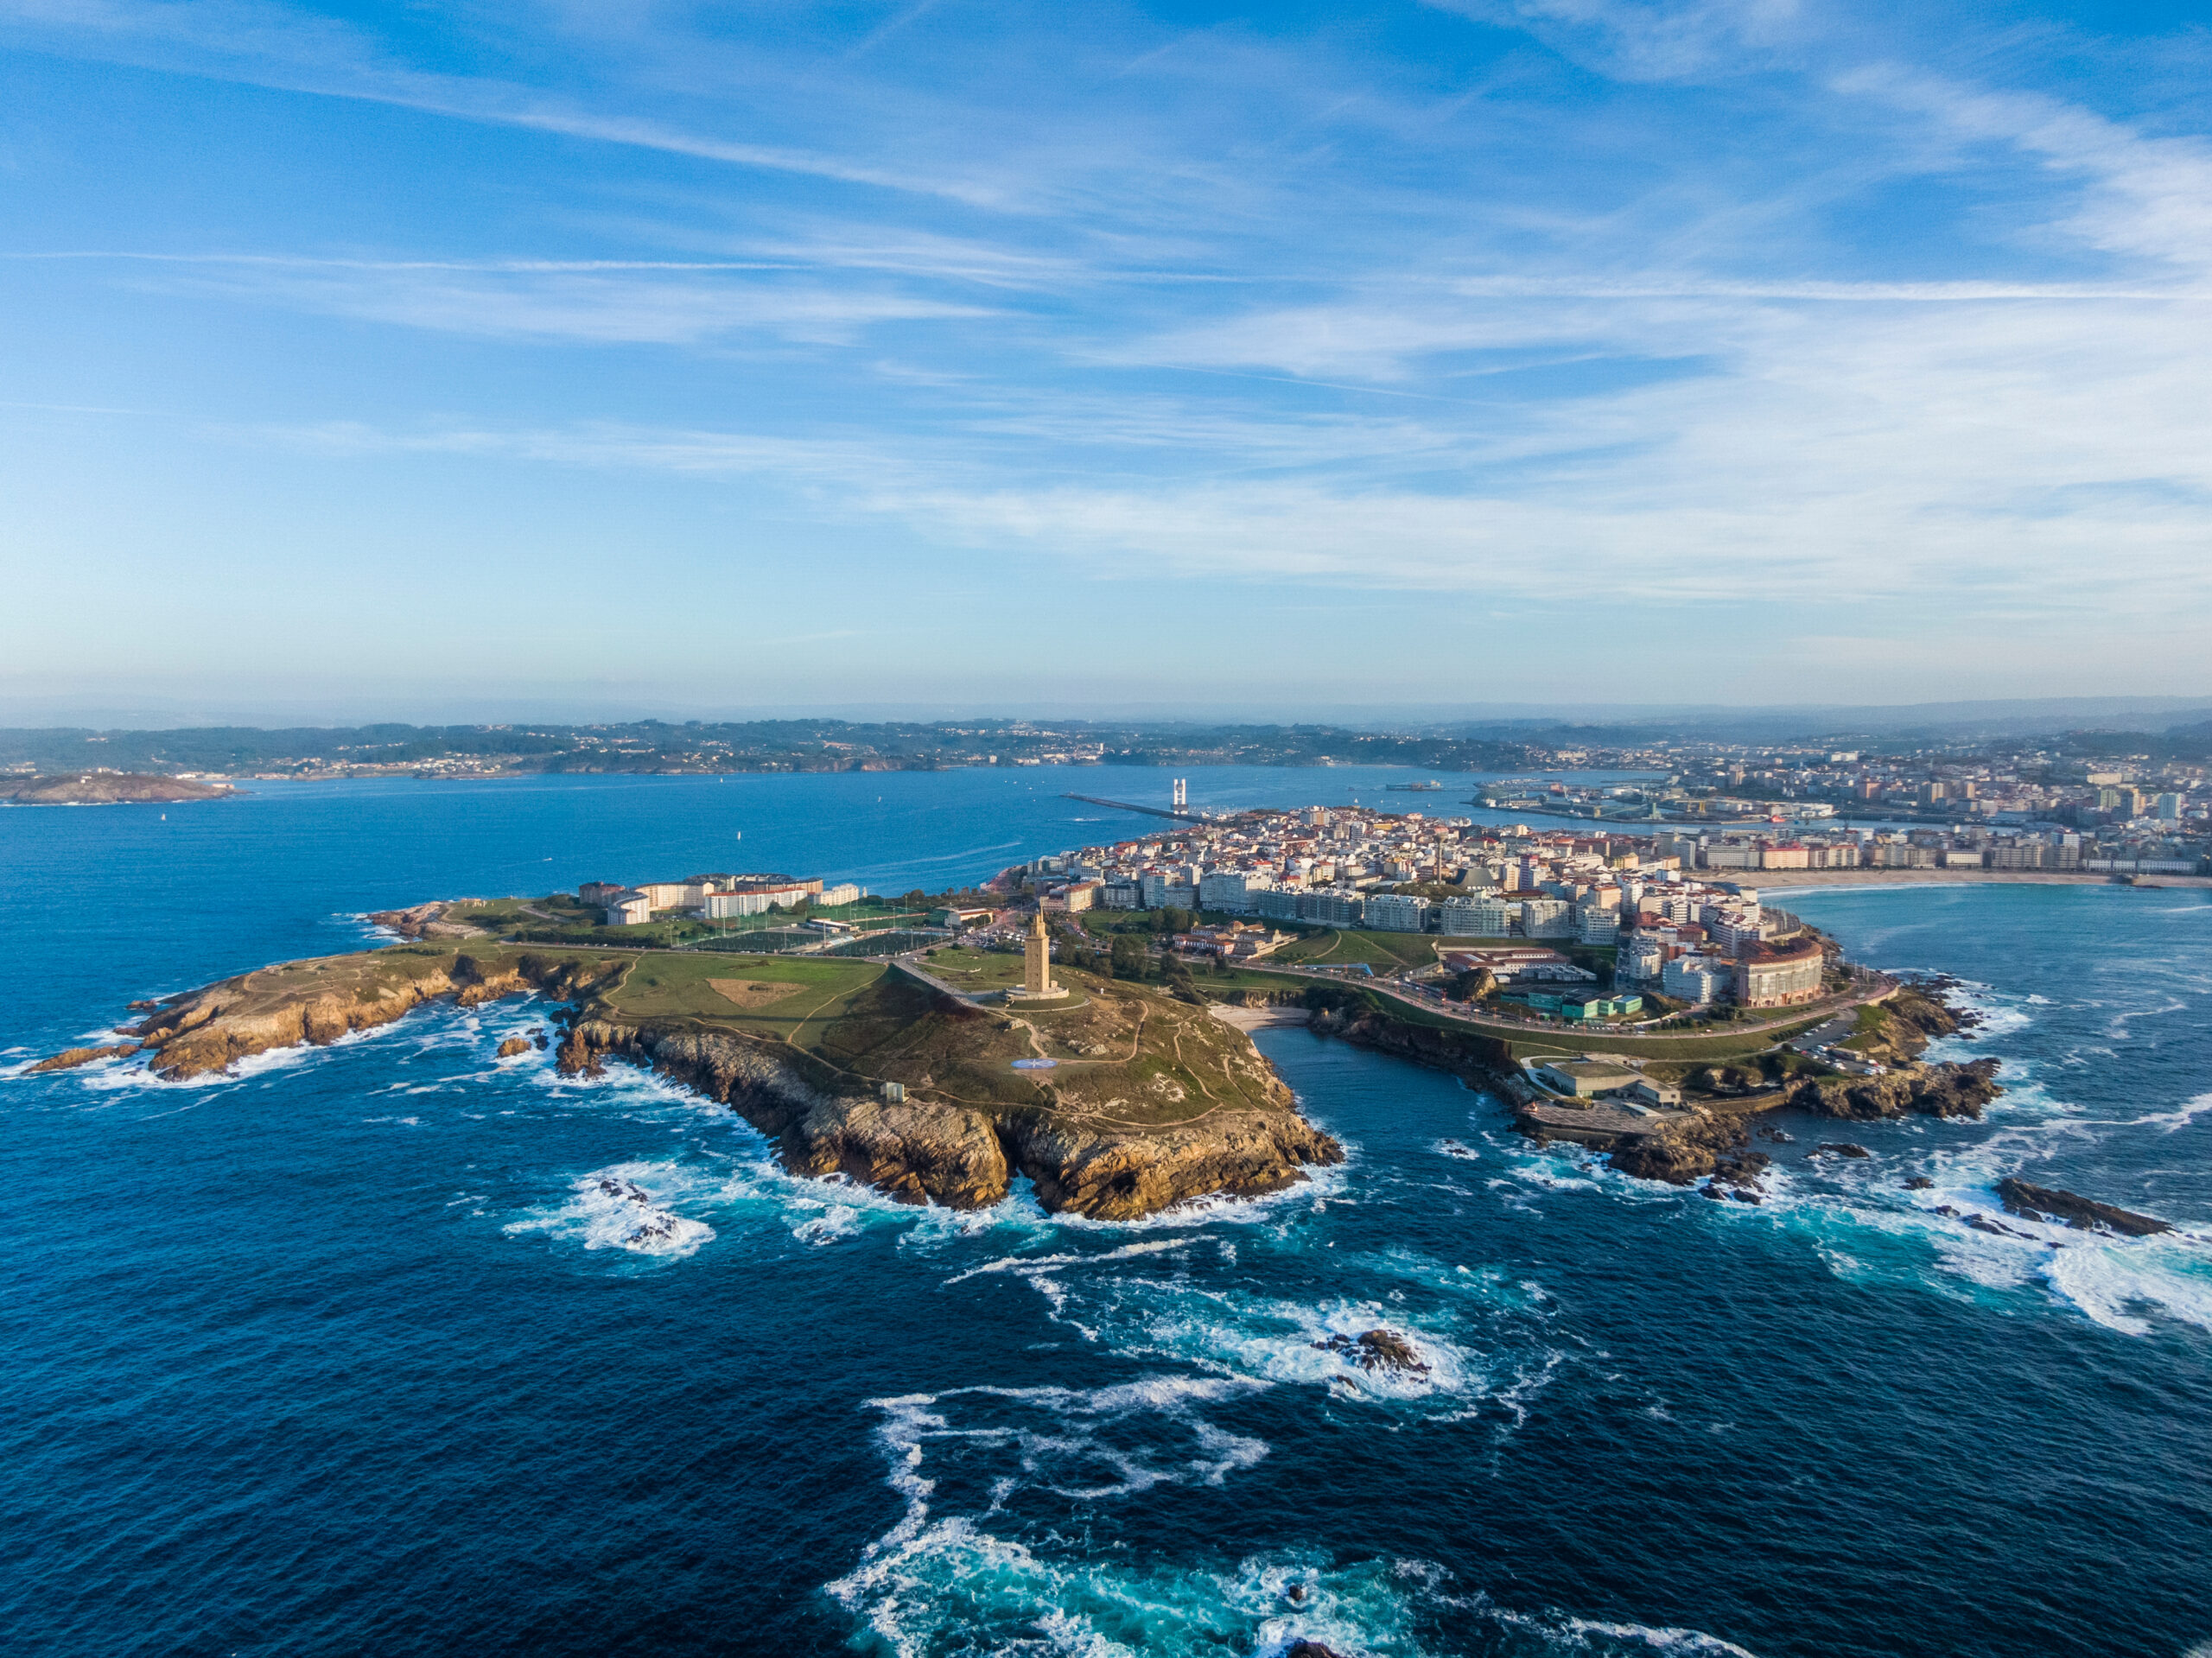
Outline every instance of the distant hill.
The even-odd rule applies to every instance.
[[[233,788],[148,774],[97,772],[73,775],[30,777],[11,789],[0,778],[0,799],[20,804],[170,804],[235,796],[238,791]]]

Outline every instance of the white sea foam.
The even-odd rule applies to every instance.
[[[1083,1502],[1114,1502],[1161,1483],[1231,1479],[1253,1459],[1250,1441],[1222,1433],[1205,1415],[1242,1391],[1156,1376],[1128,1386],[1093,1390],[977,1388],[874,1400],[887,1483],[905,1502],[901,1519],[825,1590],[886,1648],[906,1658],[950,1650],[1084,1655],[1085,1658],[1212,1658],[1228,1653],[1279,1658],[1298,1640],[1315,1641],[1344,1654],[1421,1651],[1425,1629],[1484,1623],[1515,1644],[1581,1655],[1664,1652],[1751,1657],[1744,1649],[1696,1630],[1503,1611],[1427,1560],[1377,1558],[1346,1564],[1294,1547],[1232,1561],[1132,1564],[1127,1553],[1068,1543],[1050,1515],[1025,1521],[1031,1490]],[[1149,1477],[1084,1483],[1116,1457]]]
[[[948,1285],[957,1284],[982,1274],[1008,1272],[1028,1275],[1050,1267],[1101,1265],[1181,1248],[1196,1241],[1189,1236],[1139,1242],[1096,1254],[1065,1253],[1038,1256],[1010,1256],[986,1262],[945,1280]]]
[[[2116,1041],[2133,1040],[2133,1024],[2139,1020],[2158,1018],[2168,1014],[2190,1011],[2190,1003],[2182,1000],[2169,998],[2159,1006],[2133,1008],[2113,1015],[2107,1023],[2107,1033]]]
[[[1754,1217],[1803,1238],[1839,1277],[1903,1280],[1943,1293],[2006,1297],[2035,1293],[2122,1334],[2147,1335],[2162,1316],[2212,1330],[2212,1242],[2186,1229],[2139,1240],[2085,1231],[2008,1214],[1995,1191],[1996,1182],[2031,1153],[2008,1144],[2029,1139],[2029,1131],[2017,1128],[1935,1153],[1918,1171],[1935,1184],[1919,1191],[1897,1189],[1893,1170],[1866,1165],[1797,1171],[1770,1179],[1768,1201],[1762,1206],[1713,1205],[1732,1218],[1755,1224]]]
[[[1731,1658],[1757,1658],[1749,1649],[1723,1639],[1691,1629],[1569,1618],[1554,1627],[1572,1640],[1587,1644],[1594,1641],[1632,1643],[1658,1653],[1726,1655]]]
[[[1206,1409],[1254,1390],[1250,1382],[1159,1376],[1098,1390],[973,1388],[875,1401],[888,1484],[906,1500],[902,1519],[827,1590],[893,1653],[919,1656],[958,1642],[964,1649],[1100,1655],[1281,1654],[1297,1638],[1321,1640],[1346,1653],[1403,1647],[1416,1601],[1434,1595],[1442,1573],[1425,1562],[1371,1561],[1347,1570],[1292,1554],[1217,1568],[1133,1567],[1117,1554],[1062,1547],[1057,1529],[1025,1528],[1017,1512],[1028,1489],[1080,1502],[1113,1502],[1164,1483],[1224,1483],[1267,1454],[1265,1445],[1212,1424]],[[1020,1471],[981,1480],[967,1463]]]
[[[2157,1128],[2162,1134],[2170,1134],[2189,1126],[2200,1117],[2212,1112],[2212,1092],[2194,1096],[2175,1109],[2168,1112],[2151,1113],[2133,1120],[2134,1127]]]
[[[826,1244],[858,1236],[864,1228],[859,1210],[846,1204],[834,1204],[828,1206],[821,1214],[803,1221],[792,1229],[792,1236],[800,1241],[817,1244]]]
[[[680,1214],[667,1204],[677,1200],[671,1189],[697,1186],[695,1176],[671,1165],[630,1162],[596,1170],[573,1181],[567,1201],[509,1224],[505,1229],[511,1236],[542,1233],[580,1243],[588,1250],[619,1248],[634,1255],[678,1259],[690,1255],[716,1236],[711,1225]]]
[[[2212,1255],[2198,1239],[2160,1236],[2138,1240],[2101,1240],[2051,1252],[2043,1273],[2052,1292],[2102,1325],[2133,1336],[2150,1333],[2158,1315],[2212,1331]]]

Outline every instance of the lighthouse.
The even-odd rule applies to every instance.
[[[1006,1001],[1014,1006],[1062,1001],[1069,994],[1067,989],[1053,982],[1051,971],[1051,944],[1042,910],[1035,914],[1025,943],[1025,971],[1022,988],[1007,993]]]
[[[1059,994],[1059,988],[1052,981],[1051,975],[1050,943],[1043,915],[1041,910],[1033,917],[1032,928],[1025,944],[1025,995],[1043,998]]]

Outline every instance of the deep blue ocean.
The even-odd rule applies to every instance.
[[[10,1654],[1274,1654],[1304,1636],[1349,1654],[2205,1654],[2212,1614],[2212,891],[1991,886],[1808,893],[1786,900],[1874,964],[1960,975],[1987,1022],[1947,1051],[1999,1057],[2010,1091],[1981,1125],[1789,1123],[1770,1201],[1757,1209],[1631,1181],[1516,1139],[1497,1102],[1450,1078],[1288,1029],[1259,1041],[1350,1161],[1292,1194],[1121,1226],[1050,1220],[1022,1193],[988,1215],[915,1210],[781,1174],[743,1122],[634,1070],[583,1083],[493,1050],[544,1015],[528,1002],[426,1010],[381,1032],[178,1087],[119,1065],[29,1079],[22,1064],[111,1026],[126,1004],[276,960],[359,946],[369,908],[717,868],[775,868],[933,888],[1143,823],[1057,798],[1060,789],[1156,798],[1164,772],[1032,770],[838,777],[257,785],[250,799],[189,807],[0,810],[0,1101],[11,1156],[0,1207],[0,1623]],[[2027,1226],[1996,1237],[1934,1211],[1999,1211],[1990,1185],[2012,1172],[2177,1220],[2194,1235],[2121,1243]],[[1199,804],[1338,804],[1394,772],[1192,771]],[[1427,1378],[1384,1382],[1314,1344],[1385,1322],[1411,1332],[1434,1364]],[[664,1254],[631,1254],[593,1183],[617,1173],[690,1223]],[[1823,1138],[1867,1146],[1863,1162],[1802,1157]]]

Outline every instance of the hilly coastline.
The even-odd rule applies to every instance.
[[[0,800],[16,804],[171,804],[237,797],[240,791],[227,785],[213,785],[162,775],[105,772],[30,777],[11,785],[0,781]]]
[[[974,1210],[997,1203],[1025,1176],[1047,1211],[1128,1220],[1208,1196],[1262,1196],[1305,1180],[1306,1168],[1341,1162],[1342,1147],[1300,1116],[1288,1090],[1243,1033],[1168,994],[1071,970],[1062,975],[1075,994],[1065,1007],[1013,1014],[949,992],[895,963],[728,953],[521,947],[480,934],[276,965],[132,1010],[141,1015],[115,1042],[54,1055],[39,1070],[138,1055],[156,1077],[177,1083],[222,1070],[246,1057],[382,1026],[440,997],[467,1006],[527,994],[558,1005],[542,1039],[566,1074],[595,1075],[609,1060],[638,1063],[734,1110],[776,1141],[782,1161],[801,1175],[845,1178],[906,1201]],[[421,910],[378,918],[414,930],[424,924]],[[455,907],[442,929],[468,932],[467,911]]]

